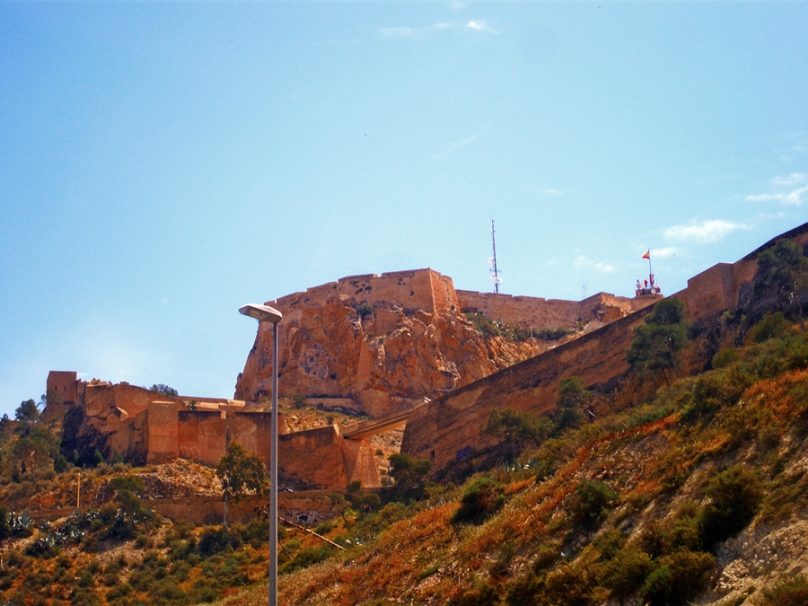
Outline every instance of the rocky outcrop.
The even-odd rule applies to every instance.
[[[283,312],[279,340],[279,394],[288,397],[348,398],[356,402],[360,410],[375,417],[407,407],[426,398],[434,398],[535,355],[629,313],[634,307],[632,300],[600,294],[581,302],[548,300],[536,298],[455,291],[451,278],[429,269],[387,274],[350,277],[267,303]],[[244,368],[237,381],[235,393],[238,399],[257,400],[270,395],[272,333],[269,325],[261,326]],[[547,331],[558,331],[548,339]]]

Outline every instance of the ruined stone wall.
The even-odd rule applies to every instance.
[[[224,510],[222,497],[192,496],[174,498],[154,499],[148,501],[148,505],[164,516],[176,521],[187,521],[196,524],[217,524],[222,522]],[[301,525],[313,526],[336,515],[331,498],[331,491],[306,491],[290,493],[282,492],[278,494],[278,510],[281,517]],[[228,519],[230,523],[245,523],[267,515],[268,497],[262,496],[245,496],[237,503],[231,500],[228,504]]]
[[[226,434],[224,426],[220,418],[220,411],[214,411],[202,410],[194,411],[183,410],[178,412],[178,451],[180,457],[210,465],[214,465],[224,454],[224,445]]]
[[[178,404],[174,402],[166,402],[156,401],[150,403],[147,413],[147,464],[156,464],[168,462],[175,459],[179,456],[179,443]]]
[[[309,488],[343,488],[352,481],[358,480],[366,487],[380,487],[380,479],[369,442],[364,440],[358,441],[345,440],[335,425],[324,427],[282,435],[279,441],[279,463],[281,467],[279,474],[282,482],[294,484],[299,483]]]

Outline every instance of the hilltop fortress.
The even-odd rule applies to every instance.
[[[456,290],[451,279],[429,268],[409,271],[349,277],[267,302],[284,313],[280,332],[279,395],[299,403],[373,417],[354,427],[328,426],[290,433],[280,418],[280,480],[297,488],[340,488],[357,479],[366,487],[380,486],[380,475],[367,437],[406,422],[402,452],[432,461],[435,474],[493,444],[493,438],[482,432],[494,407],[541,412],[554,407],[561,378],[579,375],[587,388],[618,395],[627,373],[626,355],[635,329],[659,297],[622,298],[603,292],[578,302]],[[265,409],[271,373],[271,329],[261,325],[236,385],[235,400],[169,396],[130,385],[77,380],[75,373],[54,371],[48,376],[46,416],[63,418],[63,452],[90,461],[96,450],[108,460],[118,455],[134,463],[160,463],[180,456],[214,466],[233,440],[268,462],[269,413]],[[690,323],[699,323],[736,307],[756,274],[756,254],[773,244],[773,240],[734,264],[720,263],[690,279],[686,289],[674,295],[684,302]],[[808,223],[782,235],[808,246]]]
[[[282,415],[279,422],[281,475],[289,485],[313,488],[340,488],[357,479],[366,487],[380,486],[379,473],[367,438],[374,433],[402,423],[407,417],[395,415],[605,325],[653,302],[649,299],[631,299],[600,293],[579,302],[455,290],[452,279],[429,268],[375,275],[352,276],[270,302],[283,312],[279,362],[280,396],[323,408],[382,418],[380,424],[368,424],[345,436],[336,425],[289,433]],[[261,325],[237,383],[235,400],[159,394],[134,385],[78,380],[75,372],[51,371],[47,380],[48,416],[63,418],[65,455],[90,462],[98,453],[108,460],[119,456],[135,464],[160,463],[180,457],[215,466],[232,440],[269,462],[267,440],[271,416],[265,409],[271,373],[271,332]]]
[[[628,299],[601,292],[579,302],[456,290],[451,278],[428,268],[409,271],[353,276],[267,302],[284,314],[280,336],[279,393],[315,399],[322,403],[329,399],[346,407],[375,417],[406,409],[426,398],[433,398],[484,377],[625,316],[654,302],[653,298]],[[271,330],[267,325],[261,329],[236,384],[236,399],[257,400],[268,395],[271,375]]]

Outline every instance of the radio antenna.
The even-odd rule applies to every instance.
[[[491,221],[491,231],[493,255],[492,259],[490,261],[491,279],[494,284],[495,293],[499,294],[499,285],[501,281],[499,274],[496,255],[495,228],[495,222],[493,218]]]

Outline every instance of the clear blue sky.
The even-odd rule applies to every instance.
[[[78,370],[82,376],[172,385],[185,394],[229,396],[255,335],[256,323],[236,313],[246,301],[263,301],[352,274],[430,267],[452,276],[459,288],[489,290],[490,220],[496,218],[498,254],[506,293],[577,299],[602,290],[628,296],[646,268],[640,254],[650,245],[658,278],[666,293],[684,288],[687,278],[719,261],[734,261],[768,239],[808,219],[808,6],[804,3],[226,3],[1,3],[0,9],[0,412],[12,413],[21,400],[42,394],[48,369]]]

